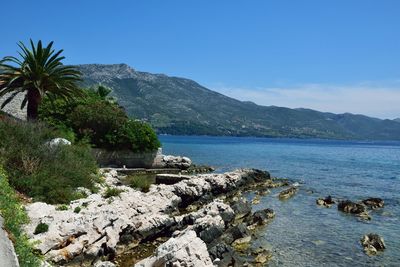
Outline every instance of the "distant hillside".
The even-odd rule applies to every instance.
[[[382,120],[361,115],[324,113],[308,109],[294,109],[272,106],[262,106],[249,102],[240,101],[210,90],[189,79],[136,71],[125,64],[106,65],[94,64],[77,66],[83,74],[85,87],[101,83],[112,88],[113,94],[130,115],[137,118],[146,120],[151,123],[158,133],[190,135],[218,135],[241,136],[287,137],[310,138],[357,139],[382,140],[400,140],[400,123],[393,120]]]
[[[308,109],[293,109],[271,106],[262,106],[249,102],[244,102],[231,98],[210,90],[189,79],[136,71],[125,64],[108,65],[91,64],[78,66],[84,77],[85,85],[89,86],[101,83],[111,87],[114,95],[130,115],[148,121],[157,129],[158,133],[173,134],[200,135],[260,136],[281,137],[354,139],[400,140],[400,124],[391,120],[382,120],[361,115],[324,113]]]

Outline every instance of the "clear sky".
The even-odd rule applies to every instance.
[[[16,42],[41,39],[45,41],[54,40],[56,48],[64,48],[67,64],[100,63],[126,63],[138,70],[190,78],[209,88],[239,99],[253,101],[257,104],[312,108],[324,111],[361,113],[382,118],[400,118],[400,0],[337,0],[333,1],[313,0],[236,0],[157,0],[127,1],[53,0],[14,0],[1,2],[0,57],[16,54]]]

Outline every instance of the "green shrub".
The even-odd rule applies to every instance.
[[[117,136],[117,140],[115,146],[124,149],[129,149],[135,152],[153,151],[159,148],[161,145],[156,134],[149,124],[141,121],[132,120],[128,120],[123,126],[120,130],[120,132]]]
[[[81,207],[77,206],[74,210],[74,213],[79,213],[81,211]]]
[[[124,190],[116,188],[107,187],[106,190],[103,195],[104,198],[108,198],[117,196],[121,195],[119,194],[125,191]]]
[[[15,189],[39,201],[44,201],[51,204],[66,203],[76,198],[75,188],[79,187],[94,188],[93,173],[97,172],[97,166],[88,146],[80,145],[63,145],[56,147],[50,147],[44,143],[52,138],[56,137],[52,129],[41,123],[18,122],[10,120],[0,121],[0,158],[5,169],[9,175],[10,183]]]
[[[151,185],[152,184],[155,182],[155,178],[154,175],[149,175],[146,174],[142,175],[136,175],[128,177],[129,182],[131,187],[136,188],[143,192],[148,192]]]
[[[40,222],[36,227],[34,231],[34,235],[36,235],[42,233],[47,232],[49,227],[47,224]]]
[[[74,130],[77,134],[79,138],[87,137],[91,143],[98,147],[107,148],[112,148],[113,142],[118,131],[127,121],[127,117],[124,111],[116,105],[103,101],[77,106],[74,111],[70,115],[70,119]]]
[[[48,98],[44,98],[39,110],[39,118],[58,130],[58,135],[71,141],[79,140],[77,141],[85,140],[96,147],[114,150],[116,149],[129,150],[136,152],[142,152],[155,150],[161,145],[155,133],[149,124],[139,121],[129,120],[127,114],[121,107],[116,104],[115,100],[108,96],[110,89],[103,86],[99,86],[93,90],[84,90],[84,97],[74,99],[69,101],[58,99],[52,101]]]
[[[4,221],[4,227],[7,231],[11,240],[13,240],[15,250],[18,257],[18,260],[21,267],[36,267],[40,266],[40,256],[34,253],[34,245],[30,242],[28,237],[22,230],[22,225],[28,223],[29,219],[26,213],[15,192],[9,184],[5,172],[4,172],[0,165],[0,211]]]
[[[66,205],[60,205],[55,209],[59,211],[64,211],[69,209],[70,208]]]

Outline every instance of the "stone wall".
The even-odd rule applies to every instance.
[[[5,112],[10,114],[15,117],[24,120],[26,120],[26,105],[25,108],[21,110],[20,108],[23,98],[24,100],[25,95],[24,93],[20,93],[9,103],[2,109],[1,110]],[[0,99],[0,106],[7,98],[10,94],[9,94],[2,97]]]
[[[162,168],[162,150],[160,147],[157,151],[142,153],[135,153],[131,151],[125,150],[127,151],[109,151],[104,149],[94,148],[93,147],[92,152],[98,163],[101,167],[121,167],[125,166],[127,168]]]

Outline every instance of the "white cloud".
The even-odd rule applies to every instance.
[[[308,108],[323,111],[337,113],[343,113],[348,112],[356,114],[362,114],[374,117],[391,119],[400,117],[400,81],[395,81],[382,87],[376,84],[370,82],[366,82],[355,85],[342,85],[342,86],[319,84],[311,84],[296,86],[298,87],[264,88],[249,89],[243,88],[232,88],[221,86],[211,87],[216,91],[234,98],[245,101],[251,101],[260,105],[272,105],[293,108]]]

